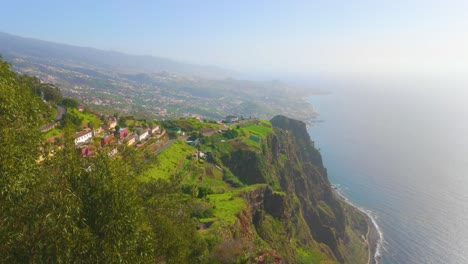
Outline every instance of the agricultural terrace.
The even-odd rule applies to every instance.
[[[209,122],[202,121],[195,118],[185,118],[187,119],[182,119],[172,120],[172,126],[179,127],[184,131],[188,132],[197,131],[201,133],[208,131],[216,131],[222,128],[225,125],[217,124],[217,123],[213,121]]]
[[[258,151],[262,150],[262,143],[266,138],[267,135],[273,133],[273,130],[270,122],[265,120],[253,119],[255,120],[249,120],[239,124],[240,125],[232,125],[231,128],[232,130],[236,130],[238,135],[235,139],[230,142],[233,147],[237,149],[245,148]]]

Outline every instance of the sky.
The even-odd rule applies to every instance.
[[[0,18],[0,31],[12,34],[56,42],[135,54],[154,55],[191,63],[222,66],[233,70],[256,73],[279,73],[296,75],[339,74],[363,75],[370,74],[468,74],[468,0],[370,0],[278,1],[238,0],[234,1],[172,0],[163,1],[149,0],[120,1],[92,0],[68,1],[31,1],[15,0],[2,3],[3,12]]]

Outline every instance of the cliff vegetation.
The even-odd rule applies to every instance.
[[[13,73],[6,62],[0,62],[0,262],[7,263],[41,262],[168,263],[368,263],[368,254],[365,238],[368,229],[364,216],[338,199],[332,191],[320,154],[310,139],[303,122],[276,115],[271,121],[248,119],[232,124],[205,123],[194,119],[173,120],[169,125],[181,127],[190,137],[191,145],[184,140],[171,139],[164,150],[156,154],[148,148],[131,148],[125,144],[111,147],[119,148],[117,154],[97,153],[93,156],[82,158],[77,152],[73,143],[74,121],[65,119],[62,129],[64,145],[59,148],[45,141],[39,127],[55,114],[51,103],[39,98],[36,80]],[[62,100],[55,87],[43,86],[50,94],[51,101]]]

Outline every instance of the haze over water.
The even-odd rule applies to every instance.
[[[319,120],[325,121],[316,123],[309,130],[312,139],[321,152],[331,182],[340,186],[341,191],[354,203],[373,212],[384,235],[384,247],[382,263],[468,263],[468,175],[468,84],[461,82],[443,81],[435,82],[383,81],[341,84],[334,86],[332,95],[312,96],[309,100],[320,114]]]

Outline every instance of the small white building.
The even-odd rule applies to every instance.
[[[158,130],[159,132],[159,126],[157,125],[153,127],[150,131],[151,134],[153,134],[157,132]]]
[[[76,145],[80,143],[86,142],[87,141],[91,138],[93,137],[93,131],[91,130],[85,130],[78,132],[75,136],[75,141],[74,139],[75,145]]]
[[[108,130],[114,129],[115,128],[117,124],[117,120],[112,120],[114,119],[110,120],[109,119],[108,126]]]
[[[143,130],[139,136],[138,139],[138,141],[141,141],[148,137],[149,133],[149,130]]]
[[[136,141],[138,137],[139,136],[135,133],[131,133],[131,134],[127,136],[128,142],[127,140],[127,145],[130,146],[136,143]]]

